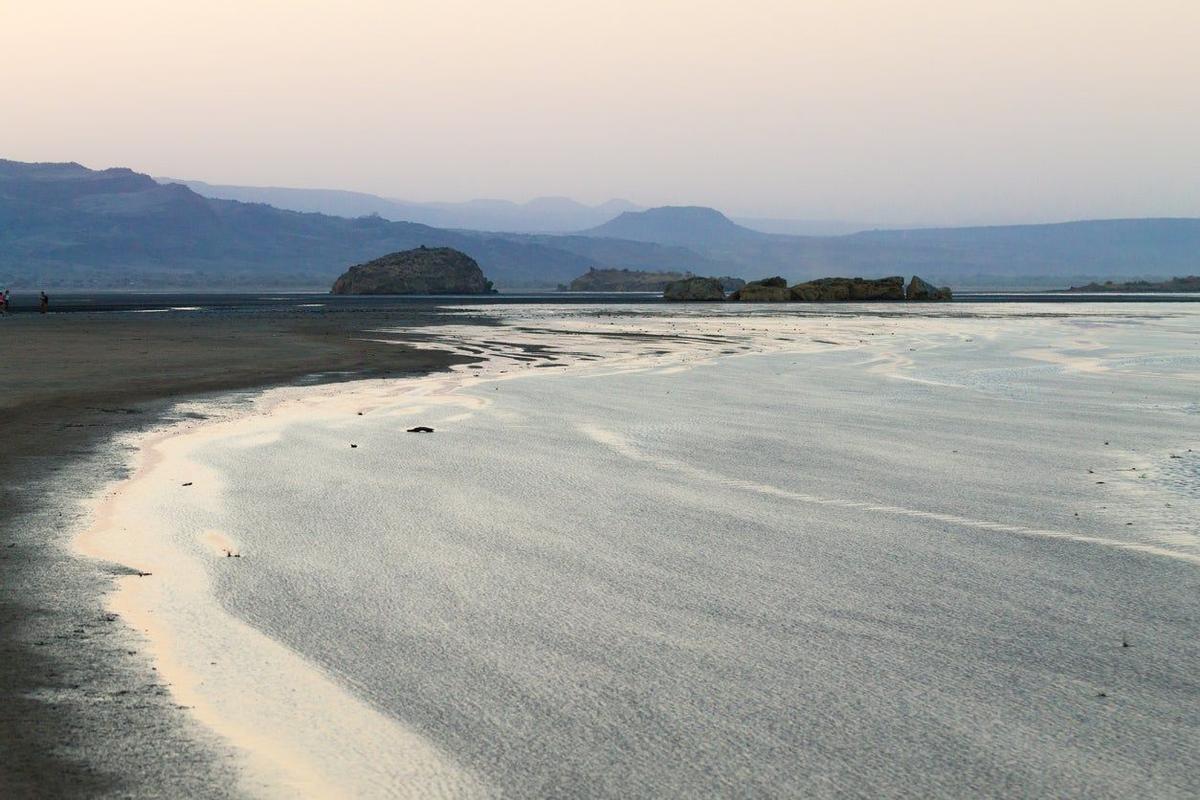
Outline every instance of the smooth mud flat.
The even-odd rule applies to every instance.
[[[605,797],[724,796],[943,796],[1196,797],[1200,784],[1200,442],[1200,311],[1185,305],[956,306],[913,309],[489,307],[496,324],[443,325],[403,337],[486,360],[431,377],[273,391],[240,408],[143,437],[134,476],[98,499],[92,527],[77,543],[83,551],[152,574],[122,578],[111,606],[144,632],[177,700],[237,754],[238,792],[253,795]],[[394,335],[383,325],[370,336],[381,344]]]

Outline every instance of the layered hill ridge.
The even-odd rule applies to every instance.
[[[281,209],[353,217],[375,214],[394,221],[411,221],[438,227],[520,233],[565,233],[581,231],[604,224],[625,212],[648,210],[625,199],[613,199],[594,205],[585,204],[568,197],[556,196],[539,197],[524,203],[498,199],[477,199],[454,202],[420,202],[362,192],[334,189],[217,184],[196,180],[155,176],[159,183],[182,183],[204,197],[267,204]],[[735,217],[735,223],[756,232],[823,236],[842,235],[880,226],[845,220]]]
[[[386,253],[421,247],[453,247],[475,258],[500,287],[551,287],[591,268],[616,264],[655,269],[708,264],[693,253],[649,243],[587,241],[573,243],[573,237],[500,236],[479,232],[441,229],[412,222],[392,222],[379,217],[350,218],[282,210],[268,205],[206,198],[179,184],[160,184],[148,176],[123,168],[92,170],[76,163],[27,163],[0,160],[0,279],[11,285],[99,287],[299,287],[324,288],[349,263],[363,263]]]
[[[474,258],[499,288],[552,288],[592,269],[622,269],[747,277],[778,273],[791,283],[848,273],[869,278],[903,273],[924,275],[938,285],[1004,287],[1062,287],[1112,279],[1160,279],[1200,272],[1200,220],[1171,218],[1084,221],[1039,225],[868,231],[838,236],[799,236],[761,233],[739,225],[713,208],[677,206],[627,212],[577,234],[534,234],[454,230],[372,216],[352,218],[285,210],[264,204],[207,198],[180,184],[163,184],[126,168],[92,170],[75,163],[33,164],[0,160],[0,281],[19,286],[268,288],[325,287],[348,264],[365,262],[391,252],[419,247],[452,247]]]
[[[506,200],[479,199],[462,202],[417,202],[347,190],[248,186],[213,184],[202,181],[158,177],[157,182],[183,184],[204,197],[267,204],[283,209],[348,217],[376,214],[391,221],[406,221],[446,228],[527,233],[567,233],[602,223],[626,211],[640,208],[627,200],[614,199],[592,206],[564,197],[539,197],[522,204]]]
[[[664,243],[692,249],[740,276],[776,272],[797,281],[830,274],[849,273],[878,277],[897,272],[922,273],[941,283],[1027,284],[1043,278],[1047,285],[1063,285],[1063,279],[1078,275],[1100,276],[1139,275],[1166,276],[1194,272],[1200,267],[1200,219],[1174,218],[1090,220],[1047,224],[865,231],[839,236],[800,236],[761,233],[742,226],[715,210],[701,207],[665,207],[626,213],[601,226],[585,231],[585,235]]]

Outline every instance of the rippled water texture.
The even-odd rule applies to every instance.
[[[1117,309],[971,308],[799,315],[793,311],[490,308],[503,327],[456,326],[402,335],[491,356],[491,361],[420,394],[385,388],[213,438],[188,458],[220,476],[220,492],[197,508],[186,494],[158,509],[167,534],[206,563],[224,608],[314,662],[345,687],[426,740],[490,792],[517,797],[826,796],[1196,796],[1200,791],[1200,453],[1200,313],[1132,305]],[[245,558],[213,555],[214,530]],[[437,429],[431,436],[404,432],[417,423]]]

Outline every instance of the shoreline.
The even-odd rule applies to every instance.
[[[135,463],[130,475],[105,488],[95,499],[91,525],[72,541],[73,550],[88,559],[126,564],[133,572],[118,579],[107,607],[144,635],[150,655],[178,704],[203,726],[230,745],[241,768],[234,771],[240,794],[257,797],[395,796],[399,797],[474,796],[479,790],[419,736],[363,702],[310,661],[223,609],[212,588],[207,564],[194,552],[186,552],[138,514],[137,496],[159,497],[177,486],[181,468],[189,477],[187,492],[219,506],[219,493],[203,487],[217,485],[220,478],[187,457],[201,443],[260,425],[275,425],[290,412],[301,416],[313,407],[361,405],[374,389],[392,393],[396,380],[364,380],[336,386],[270,388],[226,415],[209,413],[203,421],[169,423],[135,437]],[[225,550],[238,553],[237,567],[250,566],[253,558],[220,531],[206,529],[198,534],[210,560],[231,564]],[[404,380],[412,388],[444,383],[444,375]],[[338,746],[349,741],[356,746],[343,751]],[[327,751],[325,760],[313,754]]]
[[[137,631],[146,652],[176,705],[226,747],[227,781],[237,796],[474,796],[483,793],[477,783],[421,737],[350,692],[310,660],[223,609],[210,589],[206,566],[198,555],[163,541],[157,530],[130,540],[127,532],[146,528],[126,506],[130,495],[161,496],[179,487],[180,470],[170,479],[156,480],[157,474],[187,463],[187,492],[194,496],[220,480],[186,458],[192,444],[224,435],[254,436],[254,427],[276,427],[290,417],[418,412],[432,405],[461,403],[455,392],[476,385],[538,375],[545,366],[574,367],[599,375],[654,369],[673,373],[719,358],[777,348],[762,341],[745,352],[729,350],[726,342],[670,330],[613,332],[576,330],[571,338],[594,339],[561,355],[552,355],[536,342],[545,332],[523,336],[517,330],[492,327],[475,342],[466,335],[478,328],[468,323],[464,328],[448,324],[412,332],[421,346],[446,346],[456,341],[477,363],[452,365],[444,372],[376,380],[362,378],[325,385],[257,389],[251,397],[226,395],[180,403],[160,423],[126,436],[117,446],[132,453],[127,473],[111,480],[89,498],[90,519],[71,540],[73,552],[96,563],[120,563],[123,568],[106,597],[106,610]],[[221,548],[241,549],[224,531],[205,529],[195,537],[215,560],[225,561]],[[397,347],[396,330],[364,330],[359,336],[380,346]],[[207,645],[180,645],[198,638],[188,633],[204,629]],[[502,355],[482,353],[484,343],[501,344]],[[246,669],[226,668],[214,658],[244,664]],[[341,752],[327,742],[354,742]],[[360,783],[348,787],[347,776],[356,776]],[[463,415],[479,404],[465,402]],[[218,494],[206,498],[219,505]]]
[[[112,585],[129,571],[113,563],[80,558],[68,548],[85,519],[86,503],[98,489],[128,475],[123,437],[171,423],[176,401],[298,383],[335,383],[362,377],[427,373],[473,359],[417,346],[380,345],[361,338],[363,331],[381,325],[436,325],[444,319],[440,310],[429,308],[334,314],[289,311],[247,314],[78,314],[16,317],[5,321],[3,331],[14,359],[5,375],[0,404],[0,435],[5,451],[0,473],[0,662],[0,795],[86,797],[109,793],[131,797],[158,796],[165,791],[193,797],[233,797],[229,747],[178,708],[144,649],[143,636],[104,607]]]
[[[355,420],[360,410],[369,417],[378,412],[386,429],[398,431],[431,415],[438,417],[437,429],[453,428],[453,420],[492,405],[492,384],[502,393],[507,387],[500,381],[541,374],[538,367],[552,364],[567,367],[547,375],[571,373],[575,378],[612,375],[633,371],[648,371],[655,375],[667,375],[728,356],[751,355],[781,347],[788,354],[812,347],[810,333],[821,335],[821,350],[846,344],[852,360],[871,354],[872,348],[846,336],[858,327],[854,321],[834,325],[833,331],[823,328],[824,321],[803,324],[803,334],[782,345],[771,344],[791,321],[764,323],[764,328],[746,339],[722,337],[700,325],[668,344],[658,337],[657,323],[641,318],[599,333],[611,349],[602,353],[588,331],[576,330],[580,337],[541,352],[542,358],[512,363],[505,369],[503,359],[524,359],[537,350],[536,340],[551,341],[573,326],[571,322],[540,327],[526,317],[514,322],[512,329],[490,329],[471,339],[450,328],[443,332],[460,347],[481,350],[491,336],[505,341],[507,356],[494,354],[492,359],[447,374],[399,382],[357,382],[348,386],[272,392],[227,421],[211,417],[193,430],[146,445],[151,461],[157,448],[167,447],[166,458],[157,462],[161,480],[154,485],[152,475],[140,473],[124,483],[125,490],[154,499],[160,508],[173,510],[171,494],[182,480],[194,484],[185,490],[188,503],[222,512],[220,476],[233,473],[210,474],[198,471],[197,462],[187,455],[211,443],[219,450],[261,446],[289,438],[288,422],[306,420],[311,426],[332,435],[332,447],[337,451],[360,435]],[[246,671],[260,684],[294,686],[302,681],[297,675],[316,673],[324,681],[342,685],[371,704],[370,684],[352,681],[353,672],[342,672],[332,658],[332,673],[321,673],[331,659],[322,648],[289,650],[280,647],[288,622],[259,627],[252,641],[226,638],[231,632],[224,630],[233,616],[212,603],[212,587],[206,585],[188,586],[188,578],[177,579],[176,552],[182,547],[187,558],[197,562],[199,570],[215,575],[225,569],[253,569],[257,555],[253,549],[252,527],[246,530],[247,542],[238,542],[237,521],[228,519],[229,530],[214,529],[182,508],[179,518],[170,513],[161,516],[164,547],[172,552],[159,561],[151,558],[128,562],[155,573],[150,578],[124,578],[125,588],[142,590],[162,579],[171,583],[173,593],[180,593],[190,616],[180,616],[178,611],[154,607],[141,616],[134,614],[133,621],[152,616],[158,619],[159,628],[151,634],[151,650],[163,658],[167,678],[179,687],[176,701],[196,705],[196,683],[216,684],[222,672],[203,678],[190,665],[206,668],[205,649],[192,654],[188,662],[171,667],[171,639],[205,626],[218,629],[204,634],[228,643],[227,649],[246,665]],[[346,742],[353,756],[346,758],[320,741],[294,736],[306,726],[285,722],[287,741],[279,739],[270,724],[262,727],[274,752],[266,752],[262,741],[246,736],[246,726],[229,717],[229,705],[217,707],[223,695],[226,702],[250,707],[232,709],[275,724],[289,713],[312,714],[305,711],[306,699],[297,709],[283,708],[281,695],[266,692],[249,694],[242,685],[228,684],[214,688],[207,698],[201,693],[197,716],[234,744],[237,751],[249,756],[242,778],[249,781],[247,793],[270,795],[269,787],[283,794],[302,785],[304,793],[320,796],[321,774],[332,775],[337,771],[362,777],[373,767],[385,777],[347,794],[385,794],[381,788],[373,792],[370,787],[384,787],[398,793],[437,794],[439,789],[460,784],[435,777],[458,769],[435,758],[431,768],[410,785],[399,780],[398,775],[408,757],[426,765],[431,762],[420,754],[402,756],[389,767],[374,763],[372,743],[379,736],[362,736],[360,725],[350,725],[356,732]],[[1004,549],[1058,547],[1042,539],[1084,546],[1079,552],[1084,559],[1114,559],[1113,550],[1132,550],[1140,556],[1135,563],[1150,564],[1145,556],[1173,556],[1173,560],[1196,561],[1196,557],[1170,553],[1140,543],[1081,536],[1051,527],[1030,526],[999,517],[963,516],[962,512],[930,510],[925,503],[903,506],[865,499],[850,499],[827,493],[812,494],[734,479],[735,473],[700,473],[672,461],[655,461],[621,440],[614,430],[599,429],[599,437],[586,433],[636,463],[650,461],[686,477],[689,484],[710,484],[796,503],[843,509],[856,513],[914,520],[985,535]],[[924,352],[967,341],[963,333],[972,329],[973,337],[998,330],[973,324],[969,329],[936,321],[931,326],[923,322],[910,326],[908,341],[881,342],[885,352],[909,349],[909,343]],[[1020,363],[1045,363],[1058,373],[1093,372],[1095,365],[1089,360],[1078,361],[1077,354],[1091,352],[1073,341],[1065,346],[1066,356],[1049,358],[1039,349],[1023,349],[1015,354]],[[402,739],[410,696],[402,693],[375,697],[390,729],[400,728]],[[252,609],[226,595],[225,602],[250,624],[260,623]],[[918,356],[883,364],[882,374],[898,378],[906,366],[903,360],[919,363],[923,360]],[[247,560],[239,562],[226,561],[219,552],[220,547],[236,548]],[[454,391],[464,387],[478,388],[483,383],[485,391],[471,391],[469,398],[453,398]],[[356,717],[358,710],[337,708],[332,725],[341,716]],[[316,699],[312,705],[324,709],[342,704],[327,699]],[[361,454],[371,454],[371,440],[358,439]],[[296,671],[278,663],[292,659],[302,661]],[[388,341],[388,330],[371,331],[382,341]],[[314,566],[320,575],[332,552]],[[290,771],[293,765],[307,766],[308,772]],[[750,342],[747,351],[733,345],[740,341]],[[196,611],[194,607],[207,594],[209,600]],[[333,451],[319,450],[323,462]],[[737,326],[750,326],[750,320],[737,320]],[[267,541],[258,540],[256,544],[266,550]],[[433,775],[433,780],[421,785],[420,780]],[[581,370],[568,369],[572,364],[583,365]],[[368,425],[367,429],[380,430],[380,424]],[[422,445],[441,441],[421,439]],[[305,542],[292,542],[302,550]],[[391,701],[391,714],[383,711]],[[598,358],[590,362],[575,359]]]
[[[558,318],[552,313],[516,315],[516,325],[481,327],[462,317],[400,332],[393,325],[355,326],[349,341],[400,357],[433,358],[450,372],[429,372],[405,382],[365,380],[370,374],[343,373],[335,385],[234,388],[205,400],[153,401],[156,410],[119,430],[107,430],[93,442],[94,458],[110,465],[104,490],[90,492],[98,526],[113,522],[105,505],[147,486],[145,479],[163,464],[164,447],[178,459],[188,437],[213,435],[214,429],[243,427],[256,419],[277,424],[290,402],[298,416],[324,405],[352,419],[356,413],[433,404],[462,387],[540,373],[540,368],[579,366],[598,376],[648,368],[666,374],[720,358],[774,351],[815,352],[837,347],[864,353],[863,370],[878,369],[900,379],[906,356],[894,363],[878,363],[859,319],[805,318],[772,319],[689,317],[687,327],[674,328],[688,314],[629,315],[620,323]],[[153,587],[166,585],[158,562],[120,558],[118,552],[92,548],[96,525],[69,538],[89,550],[91,569],[103,586],[90,595],[107,627],[120,629],[121,647],[137,648],[137,675],[152,679],[158,706],[136,712],[168,718],[174,744],[187,743],[186,766],[192,770],[181,783],[136,784],[137,774],[128,775],[133,797],[187,784],[189,796],[285,795],[302,783],[309,794],[336,794],[318,768],[305,770],[290,748],[228,718],[198,686],[200,678],[171,656],[170,631],[146,610]],[[233,651],[272,652],[267,660],[282,665],[288,677],[275,682],[288,687],[300,682],[327,706],[345,705],[342,730],[354,730],[363,720],[392,751],[420,765],[414,778],[427,787],[423,794],[451,793],[439,777],[456,770],[420,737],[335,682],[321,667],[224,610],[206,584],[204,561],[193,552],[183,569],[191,600],[201,600],[192,617],[193,628],[218,623],[243,645]],[[939,346],[937,337],[962,338],[963,331],[913,318],[910,331],[930,347]],[[238,547],[222,530],[196,531],[205,558],[220,558],[220,547]],[[253,686],[232,692],[222,686],[227,709],[255,692]],[[63,477],[74,481],[93,468],[82,460]],[[453,785],[467,795],[478,789],[467,775]],[[122,731],[127,741],[145,737],[144,729]],[[67,784],[79,796],[91,794],[85,785]],[[63,707],[48,706],[42,713],[63,714]],[[985,320],[986,328],[970,335],[985,337],[993,326]],[[410,388],[399,399],[393,390],[402,384]],[[410,351],[410,344],[438,349]],[[390,775],[403,770],[394,761]],[[212,415],[223,407],[230,416]],[[1022,354],[1034,361],[1042,353]],[[168,749],[160,757],[179,757]],[[156,574],[138,578],[138,570]],[[323,782],[327,791],[311,791]],[[385,785],[370,777],[368,785]],[[62,757],[48,751],[43,758]],[[187,491],[201,493],[200,484]]]
[[[6,796],[90,797],[113,792],[128,797],[159,796],[165,790],[195,798],[235,796],[237,752],[180,706],[146,649],[146,636],[107,607],[114,585],[135,571],[118,563],[79,557],[69,546],[88,525],[87,508],[100,493],[127,480],[136,457],[128,442],[166,426],[195,419],[195,411],[177,412],[179,402],[244,396],[286,386],[327,386],[379,377],[427,376],[454,365],[477,365],[487,357],[480,348],[455,349],[456,334],[436,335],[440,328],[474,331],[488,325],[489,309],[479,308],[466,319],[440,308],[400,308],[343,313],[296,312],[141,314],[79,313],[6,319],[5,331],[30,362],[47,368],[12,372],[0,401],[0,435],[8,457],[0,466],[0,642],[0,792]],[[539,347],[508,346],[517,366],[543,361]]]

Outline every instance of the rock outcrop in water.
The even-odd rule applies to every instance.
[[[691,277],[671,282],[665,287],[663,296],[666,301],[721,301],[725,300],[724,286],[719,278]]]
[[[333,294],[486,294],[494,291],[478,265],[470,256],[452,248],[422,248],[393,253],[363,264],[353,266],[335,281],[332,288]]]
[[[914,275],[905,291],[905,299],[911,301],[949,301],[952,297],[952,293],[949,287],[936,287]]]
[[[1105,293],[1109,292],[1128,293],[1148,292],[1152,293],[1165,292],[1180,292],[1187,293],[1200,292],[1200,276],[1174,277],[1167,281],[1155,282],[1142,280],[1120,283],[1109,281],[1102,283],[1091,283],[1081,286],[1073,286],[1066,290],[1072,292],[1097,293]]]
[[[900,275],[877,279],[849,278],[825,278],[795,285],[790,288],[793,299],[806,302],[873,301],[892,301],[905,299],[904,280]]]
[[[906,288],[903,277],[897,276],[875,279],[830,277],[796,284],[789,288],[782,277],[776,276],[747,283],[729,295],[729,300],[747,302],[829,302],[948,301],[953,297],[949,287],[936,287],[914,275]],[[694,288],[698,289],[700,285],[686,285],[689,281],[680,281],[670,285],[664,295],[666,300],[715,300],[720,298],[711,294],[711,290],[706,288],[700,293],[706,296],[690,296]],[[719,279],[689,279],[696,281],[716,281]]]
[[[575,279],[569,285],[557,287],[561,291],[645,292],[650,291],[665,291],[668,285],[698,277],[690,272],[647,271],[624,269],[593,269]],[[714,278],[718,282],[724,291],[734,291],[745,285],[745,280],[729,276]]]
[[[658,272],[624,269],[593,269],[576,278],[567,286],[559,288],[571,291],[615,292],[634,292],[663,291],[669,283],[691,277],[687,272]]]
[[[747,302],[785,302],[793,299],[785,281],[782,277],[777,276],[750,282],[730,295],[731,300]]]

